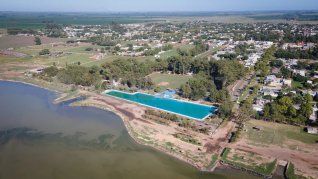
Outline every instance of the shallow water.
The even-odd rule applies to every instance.
[[[257,178],[234,170],[219,170],[214,173],[206,173],[200,172],[191,166],[162,153],[152,149],[135,143],[128,134],[120,118],[113,113],[89,107],[71,107],[66,104],[68,103],[56,105],[51,102],[57,97],[55,93],[35,87],[19,83],[7,82],[0,82],[0,179],[22,178],[26,179],[49,178],[74,178],[78,179],[83,178],[113,178],[117,179],[124,178],[134,179],[179,178],[219,178]]]

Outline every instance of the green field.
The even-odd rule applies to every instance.
[[[168,88],[175,89],[179,88],[182,84],[184,84],[191,78],[192,78],[191,76],[183,75],[165,74],[159,73],[154,73],[150,75],[149,76],[155,84],[155,85],[159,87],[163,90]]]
[[[318,135],[314,135],[304,132],[302,127],[293,126],[289,125],[273,123],[266,122],[262,121],[252,120],[248,122],[247,122],[243,131],[242,130],[242,135],[244,136],[252,142],[258,144],[265,144],[282,145],[289,139],[298,141],[309,144],[315,144],[318,139]],[[260,127],[261,129],[260,131],[253,129],[253,127]]]
[[[90,47],[91,48],[98,49],[102,48],[102,47],[94,45],[90,45],[72,46],[66,46],[68,45],[62,46],[64,45],[58,46],[53,46],[49,44],[42,44],[44,45],[34,46],[29,46],[21,47],[17,49],[16,50],[22,53],[23,53],[34,56],[38,55],[39,52],[44,49],[48,49],[52,52],[61,52],[80,53],[93,53],[89,51],[86,51],[86,48]]]
[[[173,49],[174,50],[170,50],[165,52],[161,54],[160,53],[160,58],[165,59],[166,59],[172,56],[177,56],[178,54],[177,50]]]
[[[88,62],[93,61],[93,59],[90,59],[90,56],[92,55],[86,54],[81,54],[76,53],[68,55],[67,55],[60,57],[56,58],[50,57],[45,57],[41,58],[40,63],[41,63],[45,65],[53,65],[53,63],[54,63],[58,66],[65,67],[63,66],[74,64],[78,64],[76,63],[80,62],[80,64],[84,64]]]
[[[0,28],[10,28],[33,29],[39,29],[44,28],[47,22],[51,23],[73,25],[107,25],[113,23],[113,22],[121,24],[139,23],[152,22],[159,22],[164,21],[162,18],[145,16],[136,15],[114,14],[92,13],[39,13],[17,12],[13,13],[7,12],[3,12],[0,17]]]
[[[26,58],[28,57],[24,58],[20,58],[5,56],[0,56],[0,64],[8,63],[13,62],[22,62],[20,63],[25,62],[30,62],[31,60],[31,58]]]

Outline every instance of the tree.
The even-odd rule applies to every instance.
[[[189,85],[190,84],[185,84],[181,86],[180,90],[182,97],[186,98],[190,98],[191,93],[191,89]]]
[[[243,122],[244,122],[250,119],[250,118],[252,114],[252,102],[248,100],[245,100],[241,106],[238,113],[237,121],[239,124],[243,124]]]
[[[271,107],[270,103],[266,103],[268,104],[265,104],[264,108],[264,112],[263,115],[266,119],[270,119],[271,117]]]
[[[60,70],[57,75],[58,79],[63,83],[68,84],[72,84],[85,86],[89,86],[94,85],[101,80],[99,74],[95,73],[92,73],[88,67],[81,66],[75,65],[69,65],[64,69]]]
[[[312,96],[308,94],[307,93],[304,97],[304,99],[300,107],[300,109],[299,113],[308,119],[311,115],[313,112],[313,108],[312,104],[313,100]]]
[[[35,43],[35,45],[41,45],[42,43],[40,37],[35,37],[34,41]]]
[[[226,100],[228,101],[223,102],[220,106],[218,110],[218,113],[219,117],[224,118],[222,119],[227,118],[231,117],[232,113],[233,104],[230,100]]]
[[[59,70],[58,69],[56,66],[50,66],[52,67],[48,67],[43,70],[43,74],[50,77],[55,77],[58,73]]]
[[[193,100],[197,100],[206,97],[209,88],[210,89],[212,85],[211,79],[210,81],[207,76],[203,74],[198,74],[193,77],[195,78],[190,79],[187,83],[191,89],[191,92],[189,98]]]
[[[291,98],[287,96],[283,96],[285,97],[280,98],[277,103],[278,103],[277,108],[278,111],[283,114],[288,114],[290,109],[293,107],[293,102]]]
[[[49,49],[44,49],[40,51],[39,54],[40,55],[46,55],[50,54],[50,53]]]
[[[283,66],[283,61],[281,60],[274,60],[270,62],[270,64],[272,67],[276,67],[279,68]]]
[[[63,27],[57,24],[47,24],[45,28],[45,33],[48,37],[59,38],[59,37],[63,38],[67,37],[67,34],[64,32]]]
[[[280,70],[283,77],[286,78],[291,78],[292,76],[292,71],[291,71],[285,67],[282,67]]]
[[[93,51],[93,48],[91,47],[89,47],[84,50],[86,51]]]

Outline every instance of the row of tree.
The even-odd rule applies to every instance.
[[[314,47],[314,48],[308,50],[294,49],[290,49],[290,48],[286,50],[280,49],[277,50],[275,54],[275,57],[279,58],[294,59],[313,59],[317,60],[318,58],[318,47]]]
[[[296,125],[294,124],[303,125],[307,123],[310,116],[312,115],[313,111],[313,99],[311,95],[307,94],[303,95],[305,96],[298,95],[280,96],[272,102],[265,105],[263,117],[268,120],[276,122],[286,123]],[[300,105],[299,109],[295,109],[295,105]]]
[[[105,79],[118,81],[120,80],[123,85],[127,85],[129,87],[136,87],[140,89],[149,89],[153,88],[153,83],[150,78],[146,77],[148,75],[153,71],[153,63],[150,61],[143,63],[139,62],[135,59],[127,59],[129,60],[121,59],[117,59],[112,62],[109,62],[102,65],[102,74]]]

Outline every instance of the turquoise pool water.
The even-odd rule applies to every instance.
[[[108,95],[133,102],[153,108],[154,108],[165,111],[171,113],[179,115],[193,119],[202,121],[203,120],[207,117],[215,113],[217,107],[205,105],[194,103],[178,100],[166,98],[157,97],[155,96],[142,93],[129,93],[113,90],[110,91],[106,91],[104,94]]]

